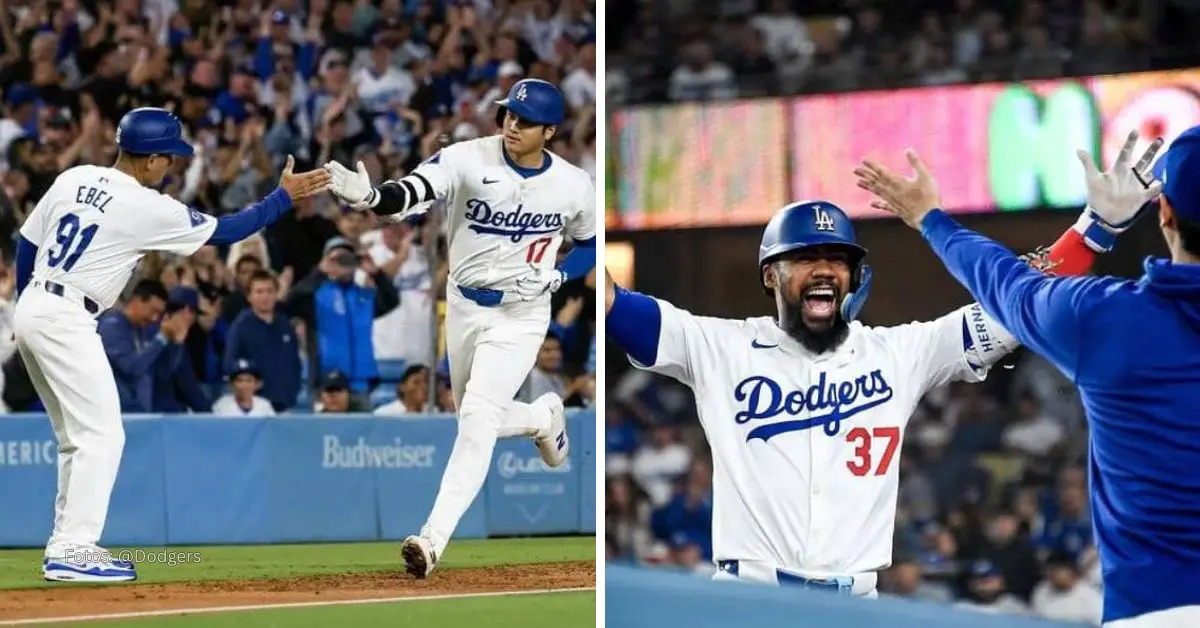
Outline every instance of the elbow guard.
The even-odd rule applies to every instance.
[[[977,302],[962,309],[963,350],[968,363],[977,372],[984,373],[1002,359],[1017,349],[1020,345],[1016,338],[985,312]]]

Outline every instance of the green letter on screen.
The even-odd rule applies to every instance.
[[[996,99],[989,120],[988,174],[993,198],[1000,211],[1017,211],[1044,207],[1061,208],[1085,205],[1086,187],[1082,168],[1075,153],[1080,147],[1095,155],[1099,148],[1101,129],[1092,96],[1086,88],[1074,82],[1064,84],[1044,99],[1023,85],[1013,85],[1004,89]]]

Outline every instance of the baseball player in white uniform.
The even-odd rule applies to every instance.
[[[333,176],[331,190],[354,208],[368,210],[395,222],[427,211],[436,200],[445,202],[450,264],[446,334],[452,388],[458,410],[458,434],[432,511],[420,534],[406,538],[401,548],[407,572],[419,578],[427,577],[443,553],[458,523],[484,484],[497,438],[532,436],[546,465],[557,468],[565,461],[569,450],[562,398],[548,393],[528,404],[513,399],[533,365],[550,323],[551,294],[567,281],[584,276],[595,266],[595,189],[588,174],[543,148],[566,114],[563,96],[553,84],[528,78],[515,84],[506,98],[497,102],[502,134],[450,145],[398,181],[387,181],[373,189],[362,162],[354,173],[334,161],[326,166]],[[556,268],[556,255],[565,235],[574,239],[574,247]]]
[[[193,155],[193,149],[183,138],[181,121],[163,109],[140,108],[128,112],[117,125],[118,159],[112,167],[81,165],[61,173],[20,229],[16,260],[19,296],[14,315],[14,331],[18,348],[34,385],[45,406],[59,444],[57,493],[53,531],[46,547],[42,574],[49,581],[110,582],[136,580],[135,566],[98,547],[123,450],[124,433],[116,383],[97,329],[97,317],[116,302],[139,261],[149,250],[189,255],[205,244],[227,244],[244,239],[285,214],[294,200],[326,190],[331,176],[322,169],[299,175],[293,174],[291,157],[276,189],[261,202],[235,214],[215,219],[155,191],[175,158]],[[165,342],[161,335],[152,342]]]
[[[738,579],[779,585],[792,584],[862,596],[876,596],[877,572],[891,565],[900,458],[905,426],[922,396],[933,387],[955,380],[981,382],[991,367],[1019,344],[974,303],[933,321],[872,328],[855,320],[868,292],[872,274],[847,214],[830,202],[795,202],[778,211],[766,227],[759,252],[760,282],[776,305],[777,316],[735,320],[696,316],[664,301],[618,287],[607,275],[606,333],[638,367],[676,379],[693,390],[713,458],[713,550],[718,579]],[[1045,272],[1082,274],[1096,255],[1110,249],[1117,235],[1090,208],[1051,248],[1026,259]],[[1099,191],[1112,197],[1116,188]]]

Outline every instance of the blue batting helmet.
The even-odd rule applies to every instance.
[[[145,107],[132,110],[125,114],[119,122],[116,133],[116,143],[123,153],[135,155],[164,155],[191,156],[195,153],[193,148],[183,137],[183,127],[179,118],[167,110],[151,107]]]
[[[506,98],[496,101],[498,108],[496,120],[498,125],[502,125],[506,111],[510,110],[518,117],[536,124],[547,125],[560,125],[565,117],[565,101],[559,89],[549,82],[538,79],[523,79],[512,86]]]
[[[872,275],[870,267],[864,262],[867,250],[856,242],[855,233],[851,220],[843,210],[834,204],[823,201],[804,201],[791,204],[777,211],[764,230],[759,252],[760,281],[768,294],[773,296],[773,291],[764,284],[763,270],[767,265],[782,255],[789,252],[820,245],[836,245],[848,249],[851,254],[851,289],[840,305],[841,314],[846,321],[851,321],[857,316],[865,302]]]

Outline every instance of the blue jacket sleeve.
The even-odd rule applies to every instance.
[[[117,320],[107,319],[100,324],[98,331],[102,339],[106,354],[114,371],[129,378],[140,378],[146,375],[167,344],[161,333],[151,339],[142,353],[137,352],[132,331]]]
[[[206,243],[214,245],[226,245],[244,240],[282,217],[292,206],[291,198],[283,189],[277,188],[261,201],[238,212],[218,218],[216,228]]]
[[[272,47],[272,43],[270,38],[264,37],[258,40],[254,63],[257,76],[261,80],[267,80],[274,72],[274,61]]]
[[[574,247],[566,256],[558,268],[565,274],[568,281],[584,276],[594,268],[596,261],[596,243],[594,237],[589,239],[576,241]]]
[[[984,310],[1023,344],[1052,362],[1074,381],[1078,378],[1089,311],[1103,299],[1104,287],[1099,279],[1086,277],[1050,277],[1030,267],[1004,246],[963,227],[941,210],[933,210],[922,221],[922,234],[951,273],[975,298]]]
[[[617,286],[613,305],[606,318],[606,333],[618,346],[639,363],[647,366],[656,364],[662,324],[662,314],[657,302],[648,296],[622,288]]]
[[[240,338],[242,326],[237,319],[235,322],[229,326],[225,341],[225,346],[222,364],[222,374],[230,374],[234,369],[239,358],[240,344]]]
[[[316,58],[317,48],[315,44],[311,42],[305,42],[296,47],[296,67],[304,80],[307,81],[313,78],[317,69]]]
[[[172,373],[173,384],[178,396],[188,408],[195,412],[210,412],[212,403],[201,389],[192,363],[187,354],[187,349],[182,345],[174,345],[171,350],[177,355],[173,355]]]
[[[18,235],[15,258],[16,288],[18,296],[22,293],[32,277],[32,273],[38,251],[38,247],[22,235]]]

